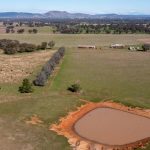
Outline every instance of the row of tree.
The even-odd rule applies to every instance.
[[[9,27],[6,28],[6,33],[13,33],[17,32],[19,34],[23,34],[25,31],[25,29],[19,29],[16,31],[13,29],[15,28]],[[29,29],[28,32],[29,33],[31,34],[32,33],[36,34],[37,32],[38,34],[38,30],[36,29]]]
[[[44,86],[49,77],[52,73],[57,64],[59,64],[60,61],[63,57],[65,53],[65,48],[63,47],[59,48],[58,50],[51,58],[43,67],[41,71],[37,76],[35,80],[33,82],[35,86]]]
[[[20,43],[20,42],[16,40],[15,40],[4,39],[0,40],[0,49],[2,49],[3,50],[5,54],[9,54],[9,55],[17,53],[30,52],[31,52],[39,50],[44,50],[49,47],[51,49],[55,46],[55,42],[53,41],[48,42],[50,43],[44,42],[43,42],[39,45],[32,44],[26,43]]]
[[[68,34],[79,34],[83,33],[88,34],[97,34],[104,33],[109,34],[111,33],[116,34],[120,34],[124,33],[126,34],[130,33],[128,34],[139,33],[145,33],[150,34],[150,27],[149,25],[137,24],[133,24],[129,23],[127,24],[121,23],[119,24],[106,24],[102,25],[94,24],[96,25],[92,24],[93,25],[89,24],[90,25],[86,24],[84,25],[77,24],[79,25],[70,25],[72,24],[66,25],[62,24],[56,25],[57,29],[57,32]]]

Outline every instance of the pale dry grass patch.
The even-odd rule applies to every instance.
[[[139,42],[141,42],[145,43],[150,44],[150,38],[144,38],[142,39],[138,39]]]
[[[47,61],[48,61],[55,51],[41,51],[39,52],[38,52],[22,54],[13,55],[9,56],[9,55],[0,54],[0,83],[15,83],[23,79],[24,78],[29,77],[27,76],[32,75],[35,68],[43,64]]]

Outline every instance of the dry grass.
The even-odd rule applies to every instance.
[[[10,55],[12,56],[1,54],[0,55],[0,63],[1,61],[0,70],[0,83],[15,83],[26,77],[29,77],[27,76],[32,75],[35,68],[43,64],[50,59],[50,58],[55,51],[42,51],[40,52],[28,53],[24,54]]]
[[[54,40],[56,43],[56,47],[66,46],[67,47],[76,47],[79,45],[90,45],[103,46],[107,46],[113,43],[121,43],[127,45],[137,44],[144,43],[138,40],[141,39],[150,38],[150,35],[146,34],[125,34],[117,35],[109,34],[111,35],[101,34],[53,34],[43,33],[39,33],[37,34],[1,34],[0,39],[13,39],[18,40],[22,42],[32,43],[36,44],[40,44],[41,42],[46,41]]]
[[[0,34],[4,34],[6,31],[6,29],[4,27],[0,26]]]
[[[141,39],[139,39],[137,40],[143,43],[146,43],[150,44],[150,38],[145,38]]]
[[[48,34],[53,33],[53,28],[48,26],[40,27],[31,27],[24,26],[20,27],[14,27],[14,30],[17,35],[17,30],[22,29],[26,30],[25,31],[24,33],[28,34],[28,30],[31,29],[32,30],[33,29],[37,29],[38,31],[38,33],[42,34],[46,34],[47,33]],[[4,26],[0,23],[0,34],[5,34],[6,32],[6,27]],[[11,33],[7,34],[10,35],[11,35]]]

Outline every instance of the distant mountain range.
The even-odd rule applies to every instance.
[[[41,18],[58,19],[148,19],[146,18],[150,19],[150,15],[126,15],[110,14],[99,14],[93,15],[81,13],[71,13],[64,11],[50,11],[48,12],[43,14],[39,13],[33,13],[17,12],[1,12],[0,14],[0,18],[10,18],[14,19],[25,18]]]

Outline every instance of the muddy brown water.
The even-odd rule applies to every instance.
[[[118,110],[109,108],[98,108],[96,109],[91,111],[84,116],[75,123],[74,128],[75,132],[82,137],[87,139],[93,141],[103,144],[112,145],[121,145],[133,143],[140,140],[150,137],[150,119],[145,117]]]

